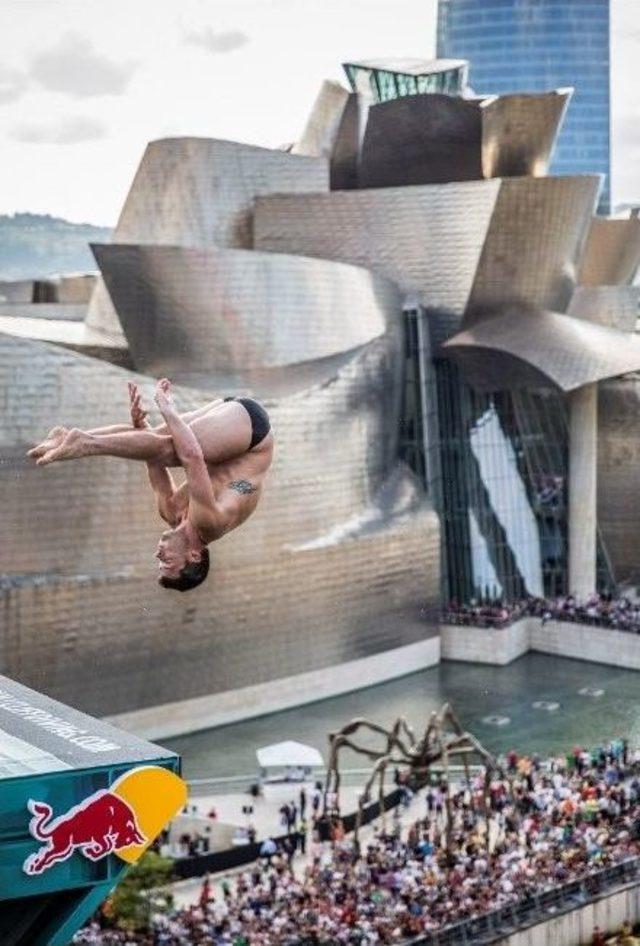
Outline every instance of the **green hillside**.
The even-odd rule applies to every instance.
[[[110,239],[111,229],[87,224],[75,224],[60,218],[28,213],[18,213],[14,215],[0,215],[0,279],[41,278],[59,273],[97,270],[97,266],[88,246],[89,242],[104,242]]]

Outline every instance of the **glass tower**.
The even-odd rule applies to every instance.
[[[438,56],[464,58],[470,61],[469,83],[477,94],[544,91],[559,87],[573,86],[575,90],[556,148],[551,170],[555,174],[602,173],[605,177],[599,208],[602,214],[610,211],[610,0],[438,0]]]

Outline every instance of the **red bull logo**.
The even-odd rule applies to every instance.
[[[148,842],[138,826],[135,813],[123,799],[109,791],[101,790],[51,822],[52,810],[48,804],[29,800],[28,807],[33,816],[29,826],[30,834],[45,845],[25,861],[23,868],[28,875],[40,874],[54,864],[68,859],[77,850],[90,860],[96,861],[123,848],[133,845],[144,845]]]
[[[126,773],[108,789],[99,790],[66,812],[54,818],[52,807],[46,802],[29,799],[28,808],[32,816],[28,829],[32,836],[42,846],[24,861],[23,870],[30,876],[40,875],[54,865],[68,860],[76,851],[91,861],[97,861],[113,853],[129,863],[134,863],[167,823],[185,803],[187,794],[185,783],[172,772],[157,766],[138,767]]]

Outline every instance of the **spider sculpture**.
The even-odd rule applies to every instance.
[[[485,766],[488,772],[499,770],[496,761],[474,736],[464,730],[448,702],[437,712],[432,712],[423,735],[417,739],[413,730],[404,717],[399,717],[390,730],[363,718],[354,719],[338,732],[329,734],[330,749],[324,800],[325,814],[329,816],[338,810],[341,778],[339,759],[340,750],[347,747],[373,761],[372,771],[359,800],[355,831],[356,841],[361,824],[364,805],[374,784],[378,780],[380,811],[384,820],[384,791],[385,775],[389,765],[407,766],[413,783],[420,787],[428,781],[431,767],[439,761],[443,764],[446,786],[449,784],[449,767],[452,762],[462,762],[467,780],[469,780],[469,759],[474,756]],[[386,743],[382,751],[365,747],[349,738],[361,729],[383,736]],[[451,822],[448,791],[445,797],[447,823]],[[332,812],[328,800],[333,795],[335,808]],[[485,812],[487,808],[486,792],[489,779],[485,779]]]

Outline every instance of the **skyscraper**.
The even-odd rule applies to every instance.
[[[538,91],[574,85],[575,93],[559,138],[551,169],[556,174],[598,172],[606,175],[599,206],[600,213],[609,213],[610,207],[610,0],[439,0],[438,25],[438,57],[469,59],[470,63],[469,81],[475,92],[501,94],[520,91]]]

